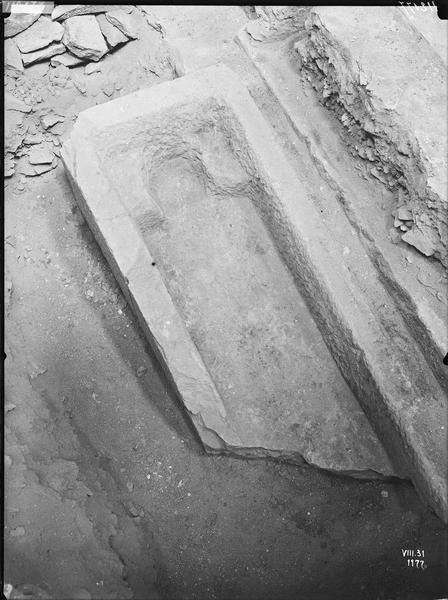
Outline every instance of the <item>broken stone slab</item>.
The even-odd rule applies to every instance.
[[[47,114],[40,117],[40,121],[44,129],[48,129],[52,127],[56,124],[64,121],[64,117],[55,113],[52,112]]]
[[[93,73],[102,71],[101,70],[101,64],[97,63],[89,63],[89,64],[85,66],[84,73],[87,75],[93,74]]]
[[[4,60],[5,70],[11,69],[19,73],[23,72],[24,69],[21,54],[14,40],[10,39],[6,39],[4,45]]]
[[[274,242],[279,223],[265,224],[258,211],[257,200],[280,207],[291,201],[299,212],[300,183],[292,175],[271,131],[241,82],[225,67],[213,67],[196,74],[144,90],[80,113],[69,141],[63,145],[62,157],[75,195],[126,295],[182,400],[208,452],[224,452],[248,456],[269,456],[362,477],[397,474],[353,395],[341,375]],[[183,147],[187,162],[170,158],[178,147]],[[271,154],[279,158],[276,167],[271,171]],[[218,200],[217,192],[226,196],[225,204]],[[176,190],[182,185],[182,199]],[[232,147],[225,141],[232,137]]]
[[[127,13],[123,10],[117,10],[113,11],[106,12],[106,18],[111,24],[119,29],[127,38],[132,39],[138,39],[138,34],[136,24],[132,14]]]
[[[62,21],[75,16],[92,15],[101,14],[114,9],[114,8],[132,11],[132,6],[124,7],[121,5],[59,5],[54,8],[51,17],[53,20]]]
[[[298,46],[303,71],[317,91],[321,101],[341,119],[343,113],[350,115],[347,142],[359,146],[365,145],[367,139],[373,140],[374,175],[392,190],[400,184],[408,195],[408,205],[414,216],[415,239],[425,238],[425,252],[448,265],[448,216],[446,190],[448,183],[447,157],[448,153],[447,80],[446,66],[434,49],[397,7],[367,8],[319,7],[313,7],[306,23],[308,38]]]
[[[106,40],[108,45],[112,48],[120,44],[126,43],[129,38],[116,27],[108,20],[104,14],[101,14],[96,17],[102,33]]]
[[[18,111],[24,113],[28,113],[32,111],[32,107],[10,93],[6,92],[4,97],[5,99],[5,106],[6,110],[11,110]]]
[[[29,53],[44,48],[53,42],[59,42],[62,38],[65,29],[60,24],[53,21],[50,18],[42,16],[36,22],[23,32],[17,35],[14,39],[18,47],[22,53]]]
[[[74,193],[147,337],[171,379],[208,451],[276,457],[298,463],[302,461],[338,472],[365,474],[393,472],[377,436],[381,436],[398,474],[411,477],[417,489],[442,519],[448,519],[447,492],[447,397],[390,298],[379,315],[379,303],[388,297],[369,258],[356,234],[336,243],[321,215],[247,91],[227,68],[215,67],[110,102],[81,113],[62,155]],[[344,257],[357,272],[356,262],[361,260],[372,289],[366,294],[366,279],[353,277],[340,258],[347,243],[357,251]],[[364,409],[340,384],[334,360]],[[220,214],[213,202],[213,189],[227,197]],[[176,160],[174,151],[182,146],[186,160]],[[283,279],[287,265],[290,280]]]
[[[66,49],[63,43],[54,43],[41,50],[24,54],[22,54],[22,59],[25,66],[28,66],[41,61],[46,60],[56,55],[64,53]]]
[[[60,65],[67,66],[65,67],[71,68],[85,63],[85,59],[77,57],[69,52],[65,52],[65,53],[52,57],[50,62],[52,66],[56,67]]]
[[[33,147],[30,152],[28,159],[31,165],[38,165],[43,164],[52,163],[54,156],[51,144],[42,143]]]
[[[84,15],[67,18],[64,23],[65,31],[63,38],[63,42],[69,51],[73,54],[83,59],[98,61],[109,51],[97,21],[93,15]]]
[[[35,6],[33,12],[23,13],[12,13],[4,22],[4,37],[8,38],[15,36],[29,27],[41,16],[44,8],[44,3]]]

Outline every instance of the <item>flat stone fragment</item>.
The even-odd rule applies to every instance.
[[[22,53],[29,53],[44,48],[53,42],[59,42],[62,38],[65,29],[60,24],[53,21],[49,17],[42,16],[32,25],[26,30],[15,37],[15,42]]]
[[[21,54],[14,40],[10,39],[6,39],[4,45],[4,59],[5,69],[11,69],[18,72],[23,72],[23,63],[22,59]]]
[[[4,36],[7,38],[12,37],[27,29],[29,27],[40,17],[43,11],[43,4],[35,8],[36,12],[30,13],[18,13],[16,14],[12,13],[9,17],[5,19],[4,24]]]
[[[5,106],[6,110],[11,110],[18,111],[23,113],[27,113],[31,112],[31,107],[21,100],[10,93],[6,92],[4,97],[5,101]]]
[[[32,148],[29,154],[28,161],[33,165],[38,165],[43,164],[52,163],[54,158],[54,154],[51,149],[51,145],[44,143],[36,145]]]
[[[102,71],[101,70],[101,64],[97,63],[89,63],[89,64],[85,66],[84,73],[87,75],[93,74],[93,73]]]
[[[56,124],[64,121],[64,117],[60,115],[58,115],[54,113],[50,113],[40,117],[40,121],[44,129],[48,129],[52,127]]]
[[[69,51],[81,58],[97,61],[109,51],[97,21],[93,15],[85,15],[67,18],[64,23],[65,31],[63,38],[63,42]]]
[[[41,50],[24,54],[22,54],[22,59],[25,66],[28,66],[34,63],[46,60],[56,55],[64,53],[66,49],[63,43],[54,43]]]
[[[126,36],[131,39],[137,39],[138,35],[135,22],[132,15],[122,10],[116,10],[105,13],[106,18],[110,23],[116,27]]]
[[[59,5],[54,8],[51,17],[53,20],[62,21],[75,16],[92,15],[104,13],[115,8],[122,8],[122,5]],[[132,10],[130,6],[128,10]]]
[[[108,45],[112,48],[120,44],[128,42],[128,37],[126,36],[116,27],[108,20],[104,14],[101,14],[96,17],[102,33],[106,39]]]
[[[208,452],[228,452],[245,456],[270,456],[354,475],[397,474],[355,398],[338,369],[276,244],[281,222],[265,223],[258,211],[270,206],[275,215],[286,204],[303,218],[303,189],[246,89],[228,68],[214,67],[159,85],[83,111],[79,116],[69,141],[63,145],[62,157],[76,197],[111,265],[128,301],[135,308],[142,327],[171,378]]]
[[[80,58],[66,51],[65,53],[52,57],[50,62],[52,66],[57,66],[61,65],[65,66],[69,68],[77,66],[85,63],[85,59]]]

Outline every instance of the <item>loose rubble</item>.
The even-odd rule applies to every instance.
[[[49,60],[52,67],[63,65],[70,68],[78,66],[88,61],[98,61],[113,48],[138,38],[132,12],[134,7],[126,5],[56,5],[50,17],[42,15],[43,6],[33,14],[13,14],[5,20],[5,35],[7,39],[5,45],[5,68],[19,74],[24,68],[39,62]]]

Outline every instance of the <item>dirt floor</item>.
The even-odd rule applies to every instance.
[[[446,528],[419,499],[410,483],[402,481],[358,481],[314,469],[267,461],[206,455],[149,348],[79,210],[59,160],[55,168],[39,176],[14,175],[5,180],[5,354],[5,548],[4,583],[13,585],[15,598],[185,600],[435,599],[448,595]],[[6,89],[18,97],[40,93],[43,99],[26,119],[30,120],[51,110],[65,116],[60,135],[51,137],[63,139],[80,109],[173,77],[173,70],[159,33],[142,19],[140,38],[102,59],[102,72],[85,76],[81,65],[59,79],[46,63],[29,68],[18,79],[6,76]],[[408,566],[405,549],[424,551],[425,569]]]

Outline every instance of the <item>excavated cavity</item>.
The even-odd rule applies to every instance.
[[[295,46],[300,58],[302,71],[317,93],[322,103],[333,112],[343,126],[343,133],[347,146],[352,153],[363,160],[369,173],[379,180],[390,189],[396,192],[397,204],[393,211],[394,225],[404,241],[412,245],[424,254],[439,259],[445,266],[447,261],[446,242],[448,236],[447,215],[444,200],[428,181],[434,175],[433,168],[427,161],[415,136],[400,125],[393,110],[382,106],[378,98],[373,99],[369,86],[371,75],[366,75],[359,64],[355,66],[350,56],[320,21],[318,16],[312,13],[307,22],[308,36],[302,38]]]
[[[235,455],[277,457],[299,465],[305,463],[358,477],[391,476],[394,472],[368,421],[336,365],[289,270],[276,248],[275,210],[269,210],[269,187],[257,171],[251,150],[245,143],[242,129],[229,109],[211,101],[200,107],[182,107],[147,122],[145,131],[136,131],[132,144],[116,144],[102,159],[103,168],[116,189],[119,180],[122,201],[133,219],[197,350],[225,408],[225,422],[238,444],[216,428],[211,413],[187,408],[206,449]],[[269,225],[262,219],[269,212]]]

